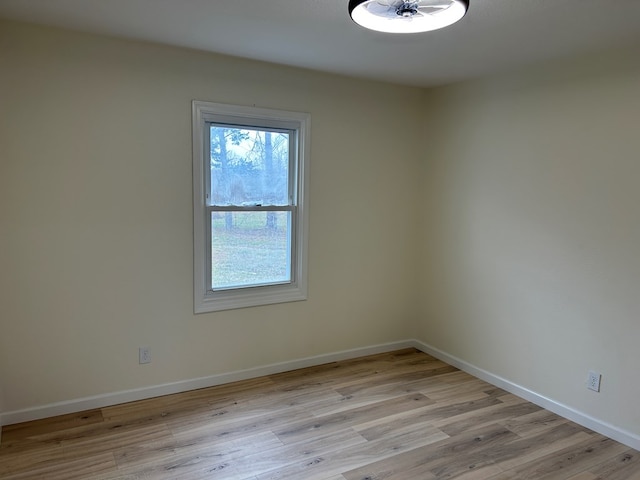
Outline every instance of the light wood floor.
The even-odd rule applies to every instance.
[[[73,480],[223,479],[380,480],[487,479],[640,480],[640,453],[522,400],[416,350],[408,349],[279,374],[222,386],[4,427],[0,449],[0,479]]]

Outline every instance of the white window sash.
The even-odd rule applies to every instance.
[[[310,115],[304,113],[194,101],[192,105],[193,121],[194,225],[194,313],[200,313],[270,304],[306,300],[307,294],[308,201],[307,203]],[[289,192],[289,205],[208,205],[207,196],[209,189],[210,174],[208,170],[209,135],[204,133],[211,124],[264,129],[268,131],[290,131]],[[215,211],[248,212],[255,211],[275,211],[290,212],[290,282],[224,289],[211,290],[211,214]]]

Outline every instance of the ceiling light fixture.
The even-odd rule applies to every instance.
[[[460,20],[466,13],[469,4],[469,0],[350,0],[348,8],[351,17],[357,24],[372,30],[389,33],[414,33],[430,31],[446,27]]]

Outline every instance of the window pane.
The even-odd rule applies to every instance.
[[[209,205],[289,205],[289,132],[284,132],[232,127],[228,125],[212,125],[210,127],[210,188]]]
[[[211,212],[212,236],[212,286],[213,290],[234,287],[243,287],[287,282],[291,281],[290,241],[291,227],[291,212]]]

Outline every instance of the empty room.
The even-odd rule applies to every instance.
[[[0,0],[0,479],[129,480],[169,479],[462,480],[640,480],[640,239],[640,1],[629,0],[415,0]]]

